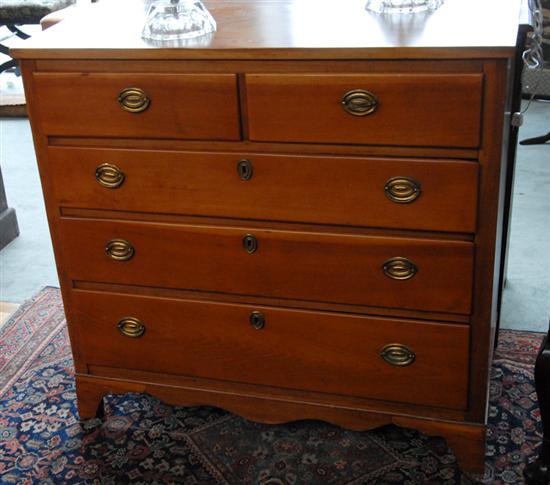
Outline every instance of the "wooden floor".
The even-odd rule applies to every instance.
[[[0,300],[0,328],[6,323],[9,318],[16,310],[19,306],[19,304],[15,303],[1,302]]]

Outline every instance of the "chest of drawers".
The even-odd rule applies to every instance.
[[[140,16],[127,20],[126,33],[98,43],[85,19],[66,21],[14,51],[21,64],[75,362],[79,413],[83,419],[94,415],[102,396],[109,392],[146,391],[176,405],[216,405],[255,420],[273,423],[313,417],[360,430],[393,423],[446,437],[465,469],[480,470],[483,466],[489,366],[493,334],[498,240],[508,75],[513,57],[518,10],[508,5],[503,25],[492,24],[486,14],[497,2],[450,0],[425,25],[425,38],[391,42],[359,2],[344,2],[337,16],[360,17],[372,31],[351,35],[347,29],[326,30],[328,19],[304,2],[219,2],[207,3],[218,20],[219,32],[203,46],[153,49],[139,41]],[[470,18],[467,9],[481,10],[464,48],[463,35],[450,27],[457,14]],[[100,11],[103,24],[118,17],[114,10]],[[494,35],[488,41],[475,33],[483,29]]]

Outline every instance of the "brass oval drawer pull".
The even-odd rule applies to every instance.
[[[386,183],[384,188],[385,194],[392,202],[404,204],[413,202],[421,195],[421,185],[414,178],[403,176],[391,177]]]
[[[378,108],[378,100],[376,96],[369,91],[361,89],[355,89],[344,94],[341,101],[344,110],[349,113],[355,116],[364,116],[372,114]]]
[[[254,329],[259,330],[263,329],[265,327],[266,321],[264,314],[258,311],[252,311],[249,317],[249,321],[251,325]]]
[[[106,244],[105,250],[108,256],[117,261],[126,261],[131,260],[135,253],[135,248],[127,241],[123,239],[112,239]]]
[[[410,365],[415,361],[416,357],[415,353],[409,348],[404,345],[397,343],[393,343],[387,345],[382,348],[380,352],[380,356],[389,364],[394,366],[398,366],[402,367]]]
[[[251,179],[253,175],[253,168],[252,164],[249,160],[243,159],[238,162],[237,167],[237,172],[242,181],[247,181]]]
[[[119,188],[124,183],[125,179],[125,174],[115,165],[107,163],[104,163],[96,167],[95,176],[98,183],[102,186],[106,188],[113,189]]]
[[[250,234],[248,234],[243,237],[243,246],[247,253],[252,254],[256,252],[258,248],[258,243],[257,239],[254,235]]]
[[[127,317],[120,320],[117,326],[118,329],[124,336],[134,338],[138,338],[143,336],[145,332],[146,328],[144,324],[138,319],[134,317]]]
[[[118,102],[122,109],[131,113],[139,113],[145,111],[150,105],[151,101],[147,94],[142,89],[138,88],[127,88],[122,90],[118,97]]]
[[[384,263],[382,268],[385,275],[390,278],[397,280],[407,280],[415,276],[418,271],[418,269],[414,263],[410,260],[406,258],[402,257],[394,257],[389,259]]]

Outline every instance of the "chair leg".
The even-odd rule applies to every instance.
[[[26,39],[30,38],[30,35],[20,30],[16,25],[12,24],[7,24],[6,27],[13,33],[17,36],[22,39]]]
[[[0,65],[0,73],[1,73],[5,71],[14,67],[17,68],[18,65],[16,60],[15,59],[11,59],[11,60],[5,62],[1,64]]]
[[[550,482],[550,329],[548,334],[544,340],[536,360],[535,369],[535,384],[543,428],[543,439],[537,460],[533,463],[526,466],[524,473],[527,485],[548,485]]]
[[[8,70],[14,67],[16,68],[16,75],[20,76],[18,65],[16,60],[12,59],[0,64],[0,73]],[[13,33],[18,37],[22,39],[27,39],[31,36],[24,32],[19,29],[16,25],[12,24],[6,24],[5,26]],[[9,56],[9,47],[0,43],[0,53]]]

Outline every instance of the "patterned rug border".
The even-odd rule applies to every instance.
[[[30,310],[36,311],[36,305],[44,305],[44,311],[49,300],[59,298],[59,287],[47,286],[42,289],[34,296],[23,303],[14,313],[0,330],[0,400],[11,387],[26,371],[35,358],[66,325],[64,316],[58,319],[50,318],[50,314],[44,314],[35,322],[27,321],[25,325],[20,325],[21,320],[25,318]],[[21,342],[22,338],[26,341]]]
[[[546,332],[542,332],[533,330],[521,330],[505,328],[501,328],[499,332],[506,332],[522,334],[526,334],[542,335],[546,335]]]
[[[26,312],[36,301],[44,297],[44,293],[54,291],[60,291],[59,287],[50,286],[46,286],[41,289],[34,295],[21,303],[14,313],[10,315],[8,319],[2,327],[0,327],[0,344],[3,339],[5,334],[15,325],[16,325],[16,321],[20,318],[21,314]]]

